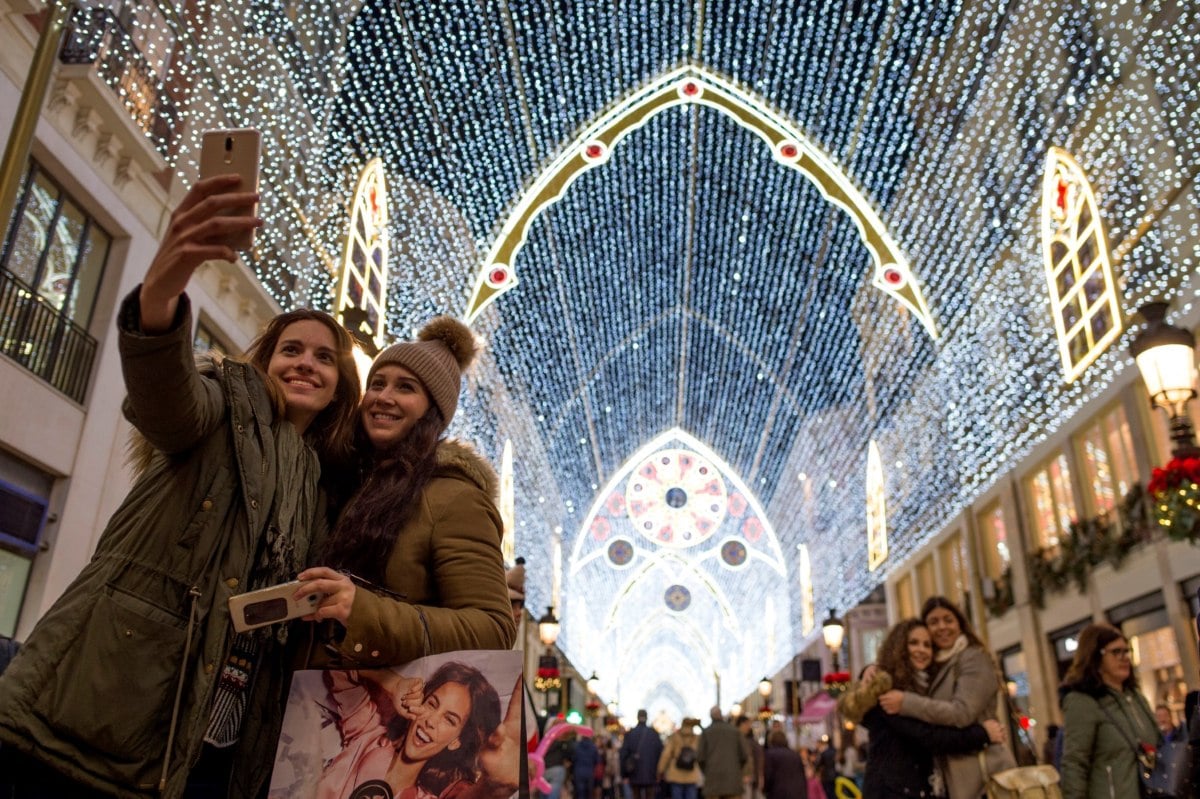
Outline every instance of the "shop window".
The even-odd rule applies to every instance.
[[[1052,646],[1055,655],[1057,675],[1056,684],[1061,682],[1064,678],[1078,648],[1078,635],[1092,620],[1084,619],[1068,626],[1050,632],[1047,636]]]
[[[1001,651],[998,658],[1004,679],[1003,689],[1007,692],[1009,702],[1004,703],[1008,706],[1009,740],[1016,744],[1013,748],[1022,765],[1031,765],[1027,757],[1034,750],[1028,745],[1029,737],[1021,717],[1028,718],[1031,714],[1030,687],[1026,659],[1020,646]],[[1012,714],[1014,709],[1017,715]]]
[[[942,593],[957,604],[961,606],[967,605],[966,599],[967,591],[966,579],[969,573],[963,537],[960,532],[956,532],[938,547],[938,560],[941,568],[942,584]]]
[[[14,638],[33,560],[19,554],[0,548],[0,635]]]
[[[200,355],[204,355],[210,352],[214,352],[224,357],[231,353],[231,349],[224,341],[202,318],[197,326],[196,332],[193,342],[194,352]]]
[[[0,266],[30,289],[55,311],[84,329],[89,324],[112,238],[36,163],[31,161],[22,182],[14,215],[15,225],[10,224],[0,258]]]
[[[1130,643],[1131,655],[1141,690],[1152,708],[1158,704],[1165,704],[1177,712],[1182,709],[1184,698],[1188,690],[1179,652],[1179,645],[1170,619],[1165,609],[1161,593],[1157,591],[1111,609],[1108,613],[1109,620],[1120,629]]]
[[[1085,485],[1089,493],[1093,512],[1100,513],[1112,510],[1127,494],[1138,479],[1137,467],[1128,420],[1123,406],[1119,401],[1106,409],[1088,426],[1082,430],[1077,439],[1086,479]]]
[[[1029,502],[1035,547],[1054,551],[1068,533],[1070,525],[1076,517],[1075,501],[1070,486],[1071,477],[1068,462],[1064,453],[1060,453],[1048,460],[1025,480],[1026,489]]]
[[[929,598],[939,594],[937,586],[936,569],[933,555],[928,555],[917,564],[916,571],[918,595],[918,600],[922,603]]]
[[[917,611],[914,594],[914,588],[912,574],[908,573],[898,579],[896,585],[896,594],[899,618],[911,618],[916,616]]]
[[[1002,577],[1009,567],[1011,560],[1006,524],[1001,504],[998,500],[989,504],[977,517],[984,571],[986,577],[994,581]]]
[[[0,450],[0,635],[13,636],[17,625],[33,560],[39,550],[47,522],[49,499],[55,478],[32,465]]]

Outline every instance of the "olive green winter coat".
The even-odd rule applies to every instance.
[[[1113,797],[1136,797],[1140,796],[1135,753],[1131,742],[1142,742],[1155,746],[1160,743],[1160,736],[1152,713],[1144,697],[1135,690],[1117,692],[1106,688],[1096,696],[1078,689],[1065,693],[1062,702],[1064,720],[1061,733],[1064,737],[1061,767],[1061,786],[1064,799],[1109,799]]]
[[[258,370],[230,360],[203,377],[193,364],[190,306],[184,296],[173,328],[163,335],[145,336],[137,332],[139,310],[133,293],[119,312],[120,350],[127,388],[126,417],[157,451],[105,529],[92,560],[42,618],[0,680],[0,742],[34,756],[77,781],[123,797],[180,796],[210,720],[214,686],[226,658],[230,627],[227,598],[245,590],[255,555],[269,525],[290,517],[294,573],[302,566],[323,513],[317,488],[319,461],[291,424],[277,417]],[[255,797],[269,774],[278,735],[285,689],[282,662],[269,638],[248,698],[229,797]]]
[[[344,636],[335,646],[336,652],[314,645],[302,665],[306,668],[395,666],[429,655],[459,650],[509,650],[516,633],[501,552],[502,523],[495,502],[499,482],[492,467],[468,445],[452,438],[438,442],[435,472],[416,501],[417,506],[397,534],[384,571],[385,592],[357,589]]]

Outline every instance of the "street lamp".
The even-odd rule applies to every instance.
[[[834,673],[839,671],[839,651],[843,642],[845,631],[845,626],[843,620],[836,616],[834,609],[830,608],[828,617],[822,623],[822,633],[825,644],[832,654],[832,664]]]
[[[591,675],[587,680],[586,685],[589,694],[594,695],[598,693],[599,683],[599,679],[594,669]]]
[[[553,606],[548,606],[545,614],[538,619],[538,627],[539,637],[542,643],[547,647],[551,647],[556,643],[560,628],[559,620],[554,616]]]
[[[1147,321],[1147,327],[1133,340],[1130,349],[1148,390],[1152,407],[1163,407],[1169,415],[1174,457],[1194,457],[1200,454],[1196,444],[1193,426],[1187,412],[1187,402],[1196,396],[1194,385],[1195,368],[1194,357],[1195,338],[1190,331],[1166,323],[1165,318],[1168,304],[1164,302],[1151,302],[1142,306],[1138,313]]]
[[[538,621],[538,627],[539,637],[546,649],[545,653],[539,657],[538,671],[535,680],[535,688],[543,693],[544,717],[549,715],[550,707],[549,695],[561,689],[561,681],[558,660],[551,649],[554,645],[557,639],[560,627],[558,620],[555,616],[552,607],[548,606],[546,612]]]
[[[772,684],[769,678],[764,676],[758,684],[757,690],[762,700],[759,712],[759,717],[764,720],[769,719],[772,714],[769,703],[769,698],[772,691]]]

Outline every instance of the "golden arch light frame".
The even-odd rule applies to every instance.
[[[485,257],[464,316],[469,324],[493,301],[518,284],[515,262],[536,217],[547,207],[560,199],[575,179],[589,169],[604,165],[619,142],[658,114],[672,107],[696,103],[719,111],[764,140],[779,165],[796,169],[807,177],[828,200],[849,213],[874,261],[873,285],[899,301],[919,319],[931,337],[938,339],[938,332],[922,292],[904,256],[869,201],[830,158],[811,143],[798,127],[770,109],[765,101],[698,66],[688,65],[664,74],[604,113],[566,148],[520,198]]]

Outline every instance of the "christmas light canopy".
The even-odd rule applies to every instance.
[[[184,184],[193,179],[199,135],[205,128],[255,126],[264,131],[263,228],[246,262],[283,306],[333,307],[360,174],[377,157],[387,181],[385,300],[381,344],[410,334],[438,312],[467,318],[487,345],[470,375],[452,428],[496,461],[512,441],[511,550],[525,556],[530,607],[555,606],[563,621],[557,645],[623,707],[701,716],[715,696],[745,696],[817,635],[809,606],[850,608],[1130,367],[1125,316],[1148,301],[1169,301],[1182,319],[1193,310],[1200,229],[1192,184],[1200,153],[1200,6],[1124,0],[1096,4],[631,2],[562,4],[376,0],[364,3],[264,2],[130,3],[75,13],[72,46],[106,48],[93,67]],[[872,571],[864,542],[869,494],[886,502],[887,557]],[[630,485],[654,456],[668,459],[639,492]],[[881,480],[867,488],[870,441],[879,449]],[[136,80],[111,64],[140,47]],[[713,467],[718,483],[696,478],[697,463]]]

